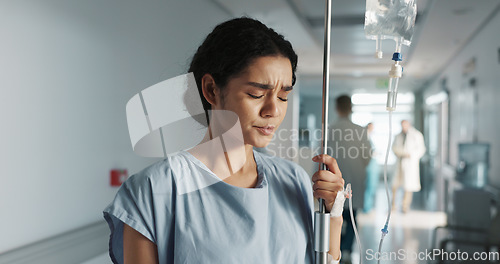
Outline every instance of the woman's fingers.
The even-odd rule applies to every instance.
[[[337,193],[337,192],[330,191],[326,190],[317,190],[313,192],[313,195],[316,199],[320,198],[324,199],[327,203],[333,203],[335,200]]]
[[[342,191],[344,186],[344,180],[336,160],[332,157],[328,155],[323,154],[313,157],[313,161],[323,163],[328,167],[328,170],[320,170],[315,173],[312,178],[313,183],[313,194],[316,199],[320,198],[325,200],[327,210],[331,210],[332,207],[337,195],[337,191]]]
[[[314,156],[312,160],[315,162],[323,163],[327,165],[329,171],[340,176],[341,176],[341,172],[337,163],[336,159],[326,154],[321,154],[321,155]]]
[[[313,194],[315,198],[321,198],[325,200],[329,206],[331,203],[332,205],[335,200],[338,191],[343,191],[344,181],[340,176],[334,174],[329,171],[319,171],[314,174],[313,179],[314,184],[313,185]]]
[[[335,182],[343,180],[344,179],[340,176],[342,175],[335,174],[329,171],[323,170],[319,170],[321,171],[317,171],[312,177],[312,180],[313,182],[320,181]]]
[[[313,189],[314,191],[319,190],[324,190],[333,192],[342,191],[343,187],[343,181],[330,182],[322,181],[316,181],[313,185]]]

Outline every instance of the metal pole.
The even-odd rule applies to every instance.
[[[326,0],[325,17],[324,48],[323,72],[322,117],[322,153],[327,155],[328,125],[328,112],[329,90],[330,59],[331,17],[331,0]],[[314,228],[315,236],[315,240],[316,264],[327,264],[327,256],[329,249],[330,225],[330,215],[326,212],[324,199],[319,199],[319,211],[315,212],[315,224]],[[320,164],[320,170],[326,170],[327,166],[324,164]]]

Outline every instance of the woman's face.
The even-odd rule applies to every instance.
[[[222,91],[217,105],[213,108],[233,111],[238,115],[241,125],[245,144],[249,144],[258,147],[264,147],[269,143],[285,116],[287,108],[287,98],[292,88],[292,67],[289,59],[281,56],[267,56],[257,58],[241,73],[235,77],[229,80],[226,86]]]

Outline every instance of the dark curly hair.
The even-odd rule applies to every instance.
[[[267,56],[282,56],[290,60],[292,68],[292,85],[295,84],[296,76],[297,56],[292,47],[291,43],[279,34],[259,21],[246,17],[240,17],[218,24],[206,38],[196,52],[192,60],[188,71],[193,72],[203,105],[205,111],[211,110],[211,105],[202,94],[201,79],[206,73],[211,74],[218,86],[222,89],[226,86],[231,77],[235,77],[241,73],[257,58]]]

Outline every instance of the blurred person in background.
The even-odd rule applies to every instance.
[[[402,129],[401,133],[396,136],[393,144],[392,149],[397,158],[396,171],[393,182],[393,198],[392,209],[396,211],[396,196],[398,189],[402,187],[404,191],[404,194],[402,204],[402,212],[405,213],[409,210],[412,200],[413,192],[417,192],[421,190],[420,179],[419,162],[426,151],[424,138],[421,132],[414,128],[408,120],[402,120],[401,125]]]

